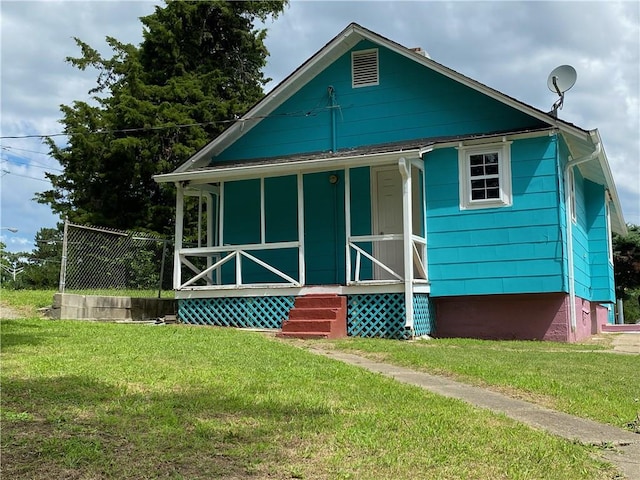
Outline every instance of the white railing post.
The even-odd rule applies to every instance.
[[[184,193],[183,186],[178,182],[176,182],[176,219],[175,228],[174,251],[174,262],[173,283],[173,287],[175,290],[179,289],[182,282],[181,279],[181,263],[180,250],[182,249],[183,233],[184,211]]]
[[[413,309],[413,259],[412,220],[412,205],[411,164],[404,158],[400,158],[398,164],[402,179],[403,211],[403,248],[404,270],[405,296],[406,327],[413,327],[414,314]]]
[[[236,253],[236,258],[235,262],[236,270],[236,287],[238,287],[242,285],[241,256],[237,250]]]
[[[298,210],[298,233],[299,253],[298,251],[299,259],[299,282],[301,286],[305,286],[305,273],[306,269],[305,262],[304,233],[304,224],[305,220],[304,213],[304,200],[303,179],[303,175],[299,172],[297,175],[297,190],[298,198],[297,196]]]
[[[345,181],[345,240],[346,238],[345,246],[346,252],[345,256],[346,266],[346,280],[347,286],[351,281],[351,250],[349,245],[351,234],[351,219],[350,202],[351,198],[350,189],[350,170],[347,166],[344,171]]]

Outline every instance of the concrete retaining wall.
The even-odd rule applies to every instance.
[[[167,315],[176,315],[177,309],[177,301],[173,299],[143,298],[100,296],[69,294],[58,294],[54,295],[50,317],[56,319],[75,319],[109,321],[121,321],[125,320],[136,321],[143,321],[163,317]]]

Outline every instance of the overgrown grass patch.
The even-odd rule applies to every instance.
[[[256,333],[202,327],[131,325],[23,319],[1,321],[2,345],[2,428],[3,477],[20,479],[81,478],[120,479],[126,478],[209,479],[213,478],[398,479],[566,479],[614,479],[614,470],[591,457],[593,450],[529,428],[512,421],[348,365],[324,358]]]
[[[640,413],[640,372],[638,355],[619,355],[603,353],[604,346],[591,344],[570,344],[549,342],[505,341],[493,341],[466,339],[440,339],[414,342],[351,338],[333,342],[335,348],[358,352],[376,359],[436,374],[451,376],[460,380],[491,387],[517,397],[535,402],[568,413],[621,427],[627,426]]]

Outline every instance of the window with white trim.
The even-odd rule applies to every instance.
[[[460,182],[460,209],[474,209],[507,206],[512,204],[510,156],[510,142],[505,141],[497,144],[473,146],[466,146],[458,147]]]

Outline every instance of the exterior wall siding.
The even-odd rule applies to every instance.
[[[458,189],[459,178],[457,152],[454,148],[434,151],[426,155],[426,183],[429,274],[432,287],[431,297],[509,293],[555,292],[563,291],[563,242],[558,223],[559,195],[556,157],[557,137],[544,137],[513,141],[511,148],[511,158],[513,205],[506,207],[460,211]]]
[[[613,265],[610,260],[609,249],[609,238],[610,234],[607,222],[607,216],[605,202],[605,193],[603,187],[587,180],[585,186],[585,193],[589,249],[591,292],[590,300],[602,302],[615,302],[614,276]]]
[[[541,122],[426,68],[402,56],[380,47],[379,52],[379,85],[356,88],[351,87],[351,51],[344,54],[314,78],[243,136],[242,142],[236,142],[215,158],[213,162],[272,157],[349,148],[422,138],[508,130],[523,127],[540,127]],[[352,51],[377,47],[363,40]],[[336,95],[332,101],[328,92],[330,86]]]

